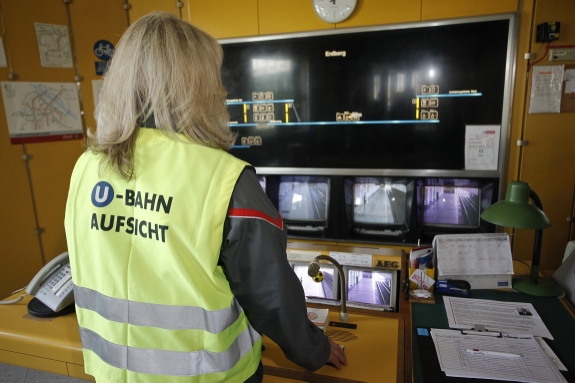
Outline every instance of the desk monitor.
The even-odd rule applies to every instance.
[[[413,181],[402,178],[378,177],[349,177],[344,180],[344,190],[346,205],[346,209],[348,213],[348,225],[356,234],[365,235],[401,236],[409,229],[410,221],[411,202],[413,193]]]
[[[278,200],[278,205],[279,211],[287,226],[289,231],[323,231],[327,225],[329,205],[330,201],[330,181],[328,177],[305,176],[282,176],[279,183]]]
[[[424,186],[422,200],[423,204],[422,209],[423,213],[422,222],[423,226],[439,226],[469,228],[478,228],[480,224],[480,205],[481,197],[479,187],[461,186],[457,186],[453,183],[447,183],[443,185]]]
[[[353,307],[369,308],[379,310],[386,310],[395,311],[396,306],[397,288],[397,270],[391,270],[350,266],[344,266],[344,271],[346,275],[347,293],[347,302],[348,306]]]
[[[326,299],[338,300],[339,282],[339,276],[337,271],[333,265],[320,263],[320,270],[324,275],[324,279],[321,283],[314,282],[312,278],[308,276],[308,270],[309,262],[290,262],[293,267],[295,273],[302,284],[307,301],[322,301],[321,303],[329,304],[329,302],[325,302]],[[340,302],[332,302],[335,304]]]

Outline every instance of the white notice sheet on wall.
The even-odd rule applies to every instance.
[[[575,69],[567,69],[564,74],[565,88],[565,94],[571,94],[575,93]]]
[[[501,127],[498,125],[467,125],[465,137],[465,170],[497,170],[498,166],[498,161],[500,134]]]
[[[101,89],[103,84],[103,80],[92,80],[92,87],[94,102],[94,107],[95,109],[98,105],[100,97]]]
[[[543,113],[560,113],[562,87],[564,72],[564,65],[557,65],[555,66],[535,66],[532,70],[532,81],[529,111],[530,114]]]
[[[45,67],[68,68],[72,68],[73,64],[70,42],[69,40],[67,27],[63,25],[57,25],[38,23],[34,23],[37,37],[40,56],[41,66]]]

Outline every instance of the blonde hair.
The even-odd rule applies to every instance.
[[[167,12],[153,12],[143,17],[130,26],[121,38],[105,77],[95,115],[97,123],[96,133],[89,132],[88,148],[95,152],[104,154],[103,158],[125,178],[130,179],[134,174],[134,148],[139,128],[147,120],[153,118],[156,128],[175,139],[180,132],[192,141],[202,145],[224,149],[230,148],[235,139],[228,127],[229,117],[225,103],[226,92],[221,82],[220,71],[223,55],[222,49],[215,39],[203,31]]]

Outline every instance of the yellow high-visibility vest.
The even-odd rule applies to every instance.
[[[218,261],[228,206],[237,179],[247,164],[223,151],[195,144],[181,136],[181,142],[170,138],[155,129],[140,128],[135,148],[135,176],[127,181],[101,162],[101,157],[89,151],[81,156],[73,171],[66,209],[65,226],[73,278],[76,309],[82,342],[86,373],[94,376],[97,382],[242,382],[255,373],[260,361],[261,337],[250,325],[242,309],[235,299]]]

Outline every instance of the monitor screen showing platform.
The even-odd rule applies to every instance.
[[[406,185],[402,184],[371,182],[362,182],[353,184],[353,223],[381,224],[404,224],[406,217],[406,194],[407,190]]]
[[[327,220],[329,204],[329,182],[327,179],[304,177],[288,177],[282,177],[279,187],[278,203],[281,216],[286,220],[310,222],[323,222]]]
[[[356,303],[368,305],[394,307],[396,300],[395,296],[397,292],[395,286],[395,271],[387,270],[378,270],[365,268],[345,267],[347,279],[347,303],[352,306]]]
[[[439,186],[425,186],[423,189],[423,215],[422,224],[428,226],[452,226],[474,228],[479,226],[480,222],[480,189],[476,187],[464,187],[449,185],[443,185]]]
[[[320,264],[320,271],[324,274],[324,278],[322,282],[315,282],[308,274],[308,269],[309,263],[297,263],[293,262],[293,268],[295,273],[302,284],[307,300],[316,298],[325,299],[337,299],[338,279],[338,275],[333,266],[322,264]]]

